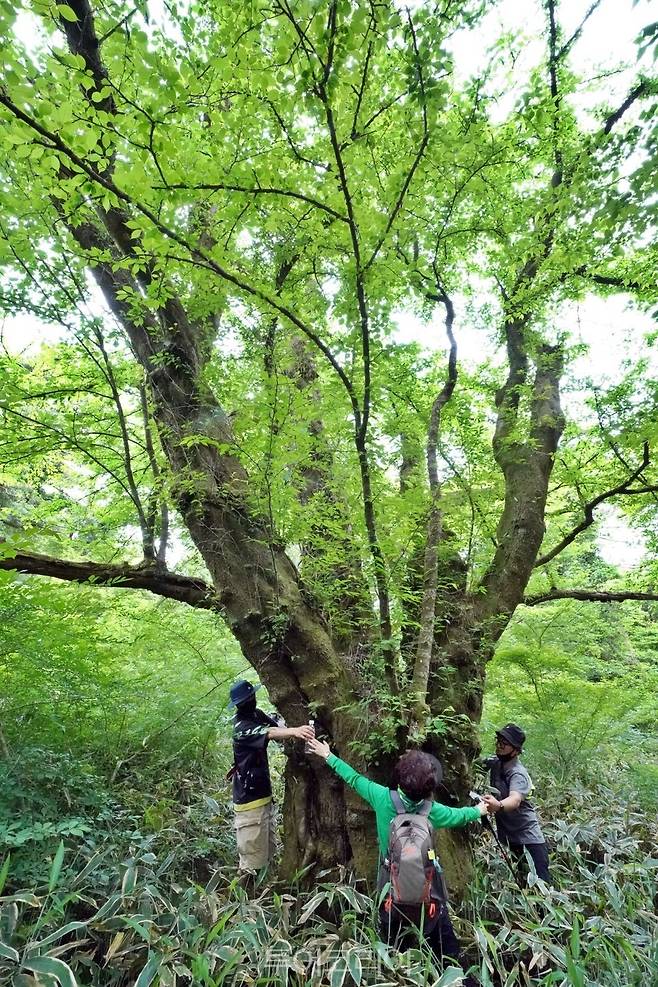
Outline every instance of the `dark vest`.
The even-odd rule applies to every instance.
[[[236,713],[233,731],[233,746],[235,770],[233,777],[233,801],[235,805],[241,805],[269,797],[272,793],[267,754],[268,732],[269,728],[277,725],[276,720],[257,708],[254,712],[248,715]]]

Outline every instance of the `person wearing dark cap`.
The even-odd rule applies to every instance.
[[[236,836],[239,859],[239,870],[244,873],[253,873],[268,865],[275,853],[275,829],[271,783],[267,753],[267,746],[270,740],[282,741],[295,738],[307,741],[314,737],[313,728],[308,725],[297,727],[280,726],[277,720],[257,707],[255,693],[259,687],[245,680],[239,680],[231,686],[229,707],[235,708],[233,735],[234,764],[228,776],[232,778]]]
[[[482,761],[483,766],[489,770],[491,787],[499,791],[499,796],[485,795],[484,799],[491,813],[495,815],[497,835],[501,842],[508,846],[513,856],[522,861],[526,849],[532,859],[538,877],[550,884],[548,848],[534,807],[529,799],[534,788],[529,773],[519,759],[526,739],[525,733],[517,724],[509,723],[496,731],[496,755]]]

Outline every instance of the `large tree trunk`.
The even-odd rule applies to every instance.
[[[335,651],[322,619],[305,601],[295,568],[280,547],[268,544],[263,532],[242,513],[237,514],[218,503],[211,503],[203,511],[191,506],[185,513],[186,524],[211,574],[225,608],[227,622],[251,665],[255,668],[271,699],[290,726],[307,722],[312,714],[319,728],[327,732],[337,753],[350,760],[349,741],[358,740],[364,730],[358,716],[358,688],[349,668]],[[301,745],[293,744],[287,764],[285,782],[284,824],[285,838],[284,869],[288,874],[313,861],[323,867],[354,860],[361,871],[373,862],[371,815],[362,800],[342,792],[342,785],[317,758],[302,755]]]
[[[219,608],[246,657],[266,687],[273,703],[291,726],[306,722],[311,714],[329,736],[337,753],[352,761],[350,742],[363,739],[364,721],[358,711],[363,694],[356,676],[334,642],[318,608],[307,599],[300,576],[268,523],[254,508],[247,475],[238,458],[225,451],[232,443],[230,419],[204,384],[204,372],[212,350],[212,323],[195,321],[172,285],[162,292],[161,257],[155,254],[150,264],[136,253],[131,216],[146,217],[158,233],[208,273],[243,291],[246,284],[242,276],[226,272],[198,245],[113,184],[114,159],[99,152],[91,163],[2,95],[2,103],[57,150],[63,180],[78,171],[112,196],[82,200],[69,208],[54,200],[55,208],[89,266],[146,376],[154,416],[172,476],[171,487],[174,502],[211,576]],[[446,768],[446,788],[456,802],[465,802],[472,755],[477,752],[476,726],[480,718],[485,664],[498,637],[522,596],[543,535],[543,516],[552,459],[561,430],[558,389],[560,357],[548,349],[538,357],[532,411],[532,432],[526,445],[511,441],[528,364],[524,332],[529,316],[506,321],[510,375],[498,399],[499,412],[494,450],[506,481],[506,504],[499,531],[499,548],[479,592],[470,596],[457,578],[455,592],[441,593],[428,678],[428,700],[431,714],[447,716],[448,730],[426,744],[438,753]],[[363,802],[344,788],[321,762],[306,757],[296,747],[288,761],[286,773],[284,868],[288,873],[312,861],[326,867],[353,860],[359,872],[374,874],[376,839],[372,817]],[[83,92],[111,120],[116,114],[88,0],[69,0],[76,19],[62,21],[71,51],[83,59],[92,85]],[[376,534],[366,444],[368,417],[366,413],[357,430],[365,514],[381,613],[380,628],[396,684],[384,563]],[[298,318],[255,286],[248,291],[305,332]],[[465,867],[457,838],[443,859],[455,880]],[[370,350],[361,264],[358,283],[364,350]],[[520,286],[533,280],[537,264],[523,267]],[[156,311],[147,304],[148,293],[163,300]],[[426,135],[409,177],[409,182],[426,145]],[[359,245],[352,219],[353,241]]]
[[[211,575],[227,621],[248,660],[257,671],[278,710],[291,725],[308,721],[311,703],[316,721],[327,731],[337,752],[352,761],[349,742],[360,738],[364,725],[358,718],[359,684],[337,651],[319,612],[305,598],[297,571],[262,519],[254,515],[249,505],[247,477],[239,462],[213,445],[189,440],[200,434],[225,444],[230,440],[228,417],[200,383],[205,356],[203,327],[190,325],[180,303],[171,300],[159,315],[166,328],[136,324],[124,297],[126,286],[135,298],[140,291],[124,270],[98,264],[93,270],[114,312],[122,322],[149,383],[164,448],[174,477],[173,489],[179,511]],[[477,727],[481,713],[485,665],[497,640],[521,599],[543,534],[543,514],[553,456],[561,430],[559,406],[559,356],[549,350],[538,363],[534,386],[531,442],[526,445],[504,443],[514,424],[519,380],[526,370],[513,363],[514,379],[501,391],[496,451],[506,480],[506,505],[499,527],[499,548],[482,583],[483,593],[467,594],[457,556],[446,563],[455,592],[443,592],[437,611],[436,639],[427,695],[432,715],[447,715],[448,730],[424,744],[445,763],[447,800],[462,805],[467,799],[472,758],[478,752]],[[286,777],[284,868],[289,873],[314,860],[323,866],[353,861],[362,874],[374,875],[376,844],[372,817],[364,803],[341,785],[324,766],[295,752],[289,760]],[[468,875],[468,852],[462,834],[443,835],[444,862],[454,889],[461,890]],[[86,248],[115,249],[122,216],[113,217],[114,244],[99,227],[86,223],[71,229],[76,241]],[[380,765],[379,780],[385,781],[391,764]],[[515,345],[520,348],[521,330],[515,325]]]

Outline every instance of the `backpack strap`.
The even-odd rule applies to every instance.
[[[397,814],[403,814],[407,812],[405,807],[397,790],[390,790],[390,797]]]
[[[396,790],[390,790],[390,797],[397,814],[407,814],[409,811],[404,805],[398,791]],[[428,817],[432,807],[432,800],[427,799],[422,802],[414,814]]]

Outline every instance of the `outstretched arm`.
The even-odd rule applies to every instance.
[[[487,794],[483,796],[483,800],[487,805],[490,812],[495,813],[500,811],[507,812],[517,809],[521,804],[524,799],[524,795],[518,791],[510,791],[509,795],[505,798],[501,800],[496,799],[493,795]]]
[[[347,784],[375,810],[378,804],[390,798],[388,788],[372,781],[360,774],[348,764],[332,753],[329,746],[326,742],[313,739],[308,742],[308,751],[324,759],[328,766]]]
[[[476,806],[450,807],[434,801],[428,817],[434,828],[458,828],[478,820],[489,813],[488,806],[481,800]]]
[[[306,724],[298,727],[270,727],[267,731],[268,738],[271,740],[282,741],[294,738],[310,741],[314,738],[314,731],[312,727]]]

